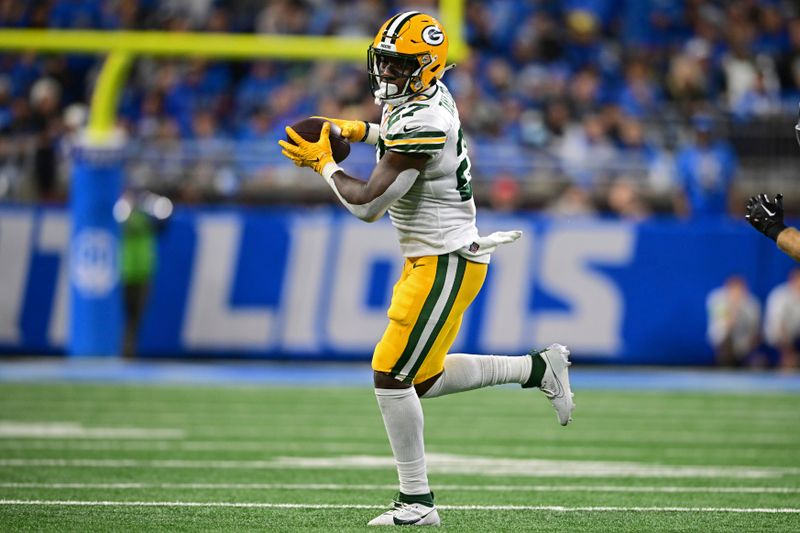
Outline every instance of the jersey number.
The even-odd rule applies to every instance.
[[[473,195],[471,183],[471,178],[470,169],[471,165],[468,157],[466,154],[466,143],[463,137],[463,132],[460,127],[458,132],[457,155],[460,159],[463,153],[463,159],[456,170],[457,184],[456,189],[459,193],[462,201],[466,201],[472,199]]]
[[[394,114],[390,114],[389,118],[387,122],[387,128],[391,128],[393,124],[401,118],[410,117],[418,110],[427,107],[425,104],[417,103],[412,103],[408,105],[408,107],[403,109],[402,112],[398,112]]]

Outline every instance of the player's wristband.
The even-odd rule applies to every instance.
[[[362,142],[373,145],[376,145],[379,139],[380,131],[380,126],[377,124],[365,122],[366,127],[365,134],[361,141]]]
[[[765,228],[764,234],[771,239],[776,242],[779,234],[784,230],[787,226],[781,222],[779,222],[769,226],[769,227]]]
[[[334,162],[328,162],[322,169],[321,174],[328,184],[333,187],[333,174],[338,171],[344,171],[339,165]]]

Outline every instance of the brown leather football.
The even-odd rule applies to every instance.
[[[291,126],[293,130],[299,134],[302,138],[308,141],[315,142],[319,140],[321,130],[325,121],[318,118],[307,118],[297,122]],[[332,123],[331,124],[329,137],[334,161],[338,163],[344,160],[350,154],[350,145],[347,139],[341,136],[341,130],[336,124]],[[294,144],[294,142],[286,136],[288,142]]]

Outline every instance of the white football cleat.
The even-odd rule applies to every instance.
[[[559,422],[562,426],[566,426],[572,419],[572,413],[574,409],[573,394],[570,386],[568,368],[571,364],[568,359],[570,352],[565,346],[558,344],[552,344],[545,350],[538,352],[531,352],[531,356],[538,354],[544,360],[546,367],[539,388],[550,401],[556,411]]]
[[[435,506],[430,506],[420,503],[408,503],[397,501],[393,501],[393,508],[368,522],[368,526],[441,526],[441,521]]]

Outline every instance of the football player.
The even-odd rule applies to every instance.
[[[318,142],[306,142],[289,127],[286,134],[297,144],[281,141],[282,153],[300,166],[308,166],[323,176],[344,206],[356,217],[371,223],[388,212],[397,233],[405,264],[393,291],[386,330],[373,352],[374,389],[398,470],[400,492],[390,510],[370,521],[370,525],[439,525],[440,520],[428,482],[423,444],[423,413],[420,400],[497,384],[518,383],[527,388],[538,387],[554,405],[560,424],[568,424],[574,407],[568,374],[568,349],[558,344],[520,356],[488,356],[447,353],[458,332],[464,312],[477,295],[485,279],[491,252],[499,245],[519,239],[521,231],[497,232],[481,238],[476,227],[476,211],[470,179],[470,161],[455,102],[441,79],[447,66],[448,37],[440,23],[428,14],[412,11],[398,14],[383,24],[368,50],[368,77],[377,104],[383,106],[381,124],[326,118]],[[376,145],[377,164],[366,182],[349,176],[332,158],[329,135],[331,121],[341,128],[342,135],[352,141]]]

